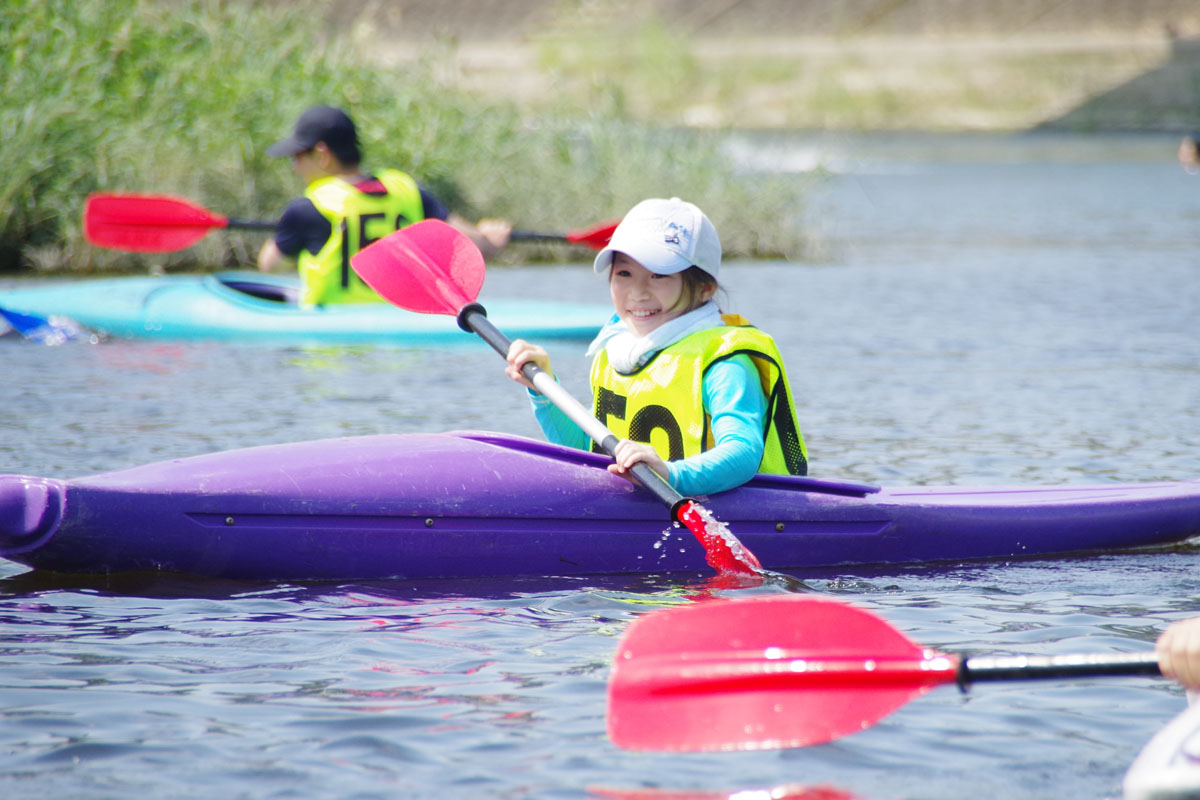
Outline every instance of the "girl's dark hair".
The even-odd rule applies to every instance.
[[[681,300],[683,304],[684,312],[693,310],[699,306],[703,290],[710,285],[714,290],[714,294],[722,289],[715,277],[699,267],[692,266],[680,273],[682,280]]]

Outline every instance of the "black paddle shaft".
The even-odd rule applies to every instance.
[[[587,433],[609,456],[615,456],[615,449],[620,440],[581,405],[547,373],[531,362],[526,362],[522,367],[522,373],[535,387]],[[457,323],[463,330],[476,333],[505,359],[513,342],[487,319],[485,307],[478,303],[472,303],[462,307],[457,316]],[[692,502],[690,498],[683,497],[646,463],[638,462],[629,469],[638,480],[671,510],[671,518],[682,523],[681,515],[683,507]]]
[[[278,222],[256,220],[234,219],[227,219],[226,227],[231,228],[257,230],[274,230],[277,226]]]
[[[974,681],[1048,679],[1096,676],[1131,675],[1161,675],[1155,652],[1138,653],[1043,656],[1005,656],[964,658],[959,663],[956,679],[961,689],[965,690]]]
[[[512,230],[510,236],[510,240],[541,241],[570,242],[565,234],[557,233],[550,233],[516,230]]]

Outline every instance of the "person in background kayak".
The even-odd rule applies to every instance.
[[[792,403],[783,361],[772,338],[737,315],[722,315],[715,301],[722,250],[717,232],[705,214],[692,203],[675,198],[645,200],[629,211],[593,264],[596,272],[607,274],[615,313],[589,347],[595,415],[620,439],[610,471],[628,478],[631,466],[644,461],[683,495],[702,495],[732,489],[759,472],[802,475],[807,473],[807,455]],[[506,374],[531,390],[536,419],[550,441],[587,450],[589,437],[530,385],[519,370],[528,361],[552,374],[549,356],[542,347],[516,339],[509,350]]]
[[[1190,174],[1200,173],[1200,132],[1192,132],[1181,139],[1177,153],[1179,162],[1184,171]]]
[[[442,219],[467,235],[487,257],[495,255],[506,246],[511,232],[509,223],[498,220],[482,220],[478,226],[453,213],[405,173],[390,168],[373,174],[362,170],[360,149],[355,123],[341,110],[326,105],[307,109],[296,121],[292,136],[274,144],[265,152],[274,157],[290,156],[295,170],[306,182],[305,195],[290,202],[271,238],[263,245],[258,257],[258,268],[266,273],[287,266],[297,266],[302,282],[301,305],[309,306],[326,304],[383,301],[352,269],[349,258],[372,242],[404,226],[428,218]]]
[[[1200,616],[1173,622],[1159,637],[1156,643],[1156,649],[1160,669],[1165,676],[1176,680],[1186,688],[1193,691],[1200,690]]]

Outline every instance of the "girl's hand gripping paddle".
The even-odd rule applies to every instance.
[[[468,237],[440,220],[426,220],[399,230],[370,245],[351,258],[351,264],[364,281],[389,302],[413,312],[454,315],[463,329],[477,334],[505,358],[512,342],[487,319],[484,307],[475,301],[484,280],[485,266],[482,254]],[[631,469],[636,478],[670,508],[672,517],[693,532],[705,547],[707,562],[719,571],[757,574],[762,570],[758,560],[720,524],[709,525],[702,515],[702,507],[679,494],[649,466],[640,462]],[[549,375],[530,362],[521,369],[528,380],[612,456],[618,439]]]

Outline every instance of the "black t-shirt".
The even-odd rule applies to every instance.
[[[331,235],[331,226],[327,218],[322,215],[308,198],[300,197],[291,201],[286,208],[275,230],[273,237],[277,247],[282,254],[290,258],[296,258],[304,250],[314,254],[319,252]],[[445,220],[449,217],[449,210],[433,195],[421,187],[420,194],[422,200],[424,217]]]

